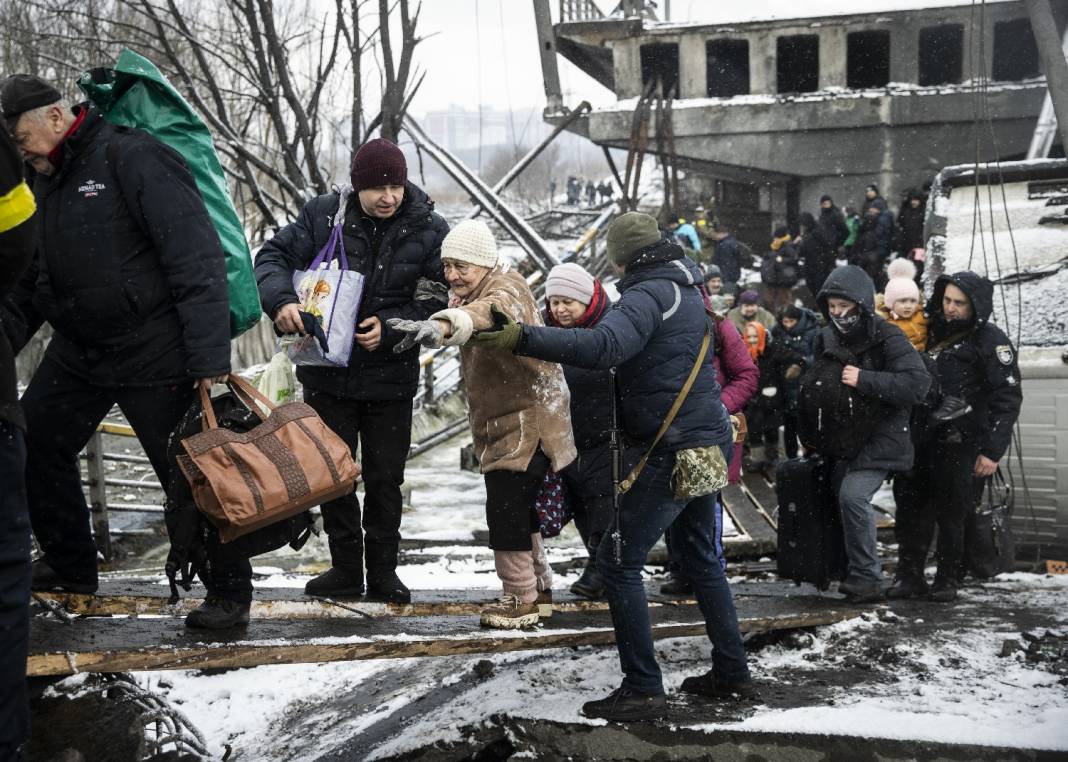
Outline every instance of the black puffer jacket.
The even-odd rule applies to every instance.
[[[1000,327],[989,322],[993,307],[993,283],[970,271],[940,276],[935,284],[927,313],[929,321],[928,352],[934,356],[936,374],[943,394],[962,397],[973,407],[972,413],[954,422],[965,440],[977,443],[981,454],[996,461],[1002,458],[1008,447],[1022,402],[1022,391],[1015,347]],[[962,326],[946,322],[942,310],[942,300],[948,284],[954,284],[969,297],[974,313],[973,319]],[[942,341],[959,337],[940,350],[936,350]]]
[[[855,265],[836,268],[827,279],[816,300],[829,322],[828,297],[844,298],[859,304],[862,315],[862,326],[853,335],[840,340],[845,347],[869,345],[868,349],[858,355],[859,378],[856,388],[858,395],[876,397],[881,402],[881,413],[876,420],[871,421],[872,433],[856,457],[851,460],[849,470],[882,469],[890,471],[905,471],[912,467],[914,452],[909,426],[911,408],[923,401],[932,380],[921,358],[900,330],[874,313],[874,287],[869,277]],[[817,358],[823,353],[825,345],[833,345],[835,336],[828,335],[837,329],[832,325],[826,325],[817,336],[814,349]]]
[[[446,289],[440,255],[441,243],[448,231],[448,223],[433,211],[434,204],[421,189],[408,181],[401,207],[389,221],[375,221],[363,214],[356,192],[349,195],[344,218],[344,244],[350,268],[367,276],[357,322],[377,315],[382,322],[382,344],[372,353],[354,344],[348,368],[299,366],[297,376],[309,388],[350,399],[387,401],[413,398],[419,380],[418,347],[397,355],[392,348],[402,337],[385,324],[391,318],[423,320],[446,306]],[[263,309],[271,319],[284,304],[299,303],[292,282],[293,271],[306,268],[328,241],[340,203],[340,194],[336,192],[319,196],[306,204],[297,220],[283,228],[260,249],[254,263]],[[377,224],[387,226],[375,236],[377,247],[373,245],[371,232]]]
[[[109,125],[96,108],[85,105],[75,108],[85,119],[62,145],[62,166],[54,176],[38,175],[34,189],[37,200],[36,232],[38,257],[13,298],[24,321],[19,350],[45,319],[56,331],[48,351],[57,361],[93,384],[112,386],[156,384],[223,374],[231,369],[227,277],[223,249],[192,176],[180,154],[144,132]]]
[[[572,482],[579,485],[584,497],[591,498],[611,496],[613,488],[611,468],[610,435],[613,422],[612,414],[614,401],[613,377],[609,369],[587,369],[564,364],[562,367],[570,394],[570,409],[573,434],[578,456],[567,469],[567,474]],[[551,324],[551,316],[546,314],[546,323]]]
[[[0,130],[0,300],[15,287],[21,274],[32,258],[32,217],[35,207],[32,195],[23,180],[23,161],[6,130]],[[4,323],[4,311],[0,309],[0,346],[0,421],[24,427],[24,418],[18,406],[14,356]]]

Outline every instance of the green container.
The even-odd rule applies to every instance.
[[[236,337],[260,321],[261,311],[250,251],[239,217],[229,195],[224,173],[215,150],[210,132],[201,118],[151,61],[128,49],[123,49],[113,69],[95,69],[82,75],[76,83],[110,123],[147,132],[182,155],[197,184],[225,253],[228,283],[231,337]]]

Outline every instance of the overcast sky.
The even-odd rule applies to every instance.
[[[429,73],[412,106],[416,114],[457,104],[476,110],[480,101],[485,108],[519,108],[545,105],[532,5],[529,0],[423,0],[419,29],[422,35],[437,34],[418,45],[416,59]],[[799,0],[748,0],[744,3],[721,0],[670,0],[671,21],[734,22],[747,20],[796,17],[968,4],[972,0],[943,0],[939,2],[916,0]],[[560,57],[560,69],[565,105],[573,106],[585,98],[595,105],[612,101],[613,96],[600,85]],[[601,9],[607,11],[616,4],[616,0],[595,0]],[[551,0],[554,14],[559,3]]]

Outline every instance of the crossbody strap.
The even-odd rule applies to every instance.
[[[695,363],[686,381],[661,425],[651,445],[627,477],[619,484],[619,493],[624,493],[630,489],[639,477],[653,451],[659,443],[675,418],[693,385],[698,375],[707,353],[711,338],[711,332],[707,322],[700,350]]]

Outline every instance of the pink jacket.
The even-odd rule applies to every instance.
[[[737,329],[731,321],[723,319],[716,322],[714,365],[721,388],[721,399],[730,414],[734,414],[742,410],[757,390],[759,372],[749,353],[747,348]],[[741,470],[742,446],[735,446],[728,472],[729,483],[736,484],[740,480]]]

